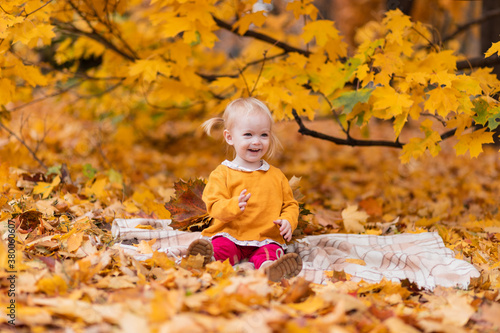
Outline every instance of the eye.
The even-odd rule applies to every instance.
[[[267,138],[269,135],[266,133],[264,133],[260,136],[265,137]]]
[[[244,133],[243,135],[246,137],[249,137],[253,134],[249,133]]]

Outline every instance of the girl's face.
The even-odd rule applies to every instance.
[[[235,120],[233,126],[229,129],[224,130],[224,137],[227,143],[233,146],[236,152],[236,156],[233,162],[243,167],[254,170],[261,166],[261,160],[268,150],[270,145],[271,127],[271,122],[267,115],[260,113],[254,113],[242,117]]]

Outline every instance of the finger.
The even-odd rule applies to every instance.
[[[278,225],[282,225],[282,220],[276,220],[272,222],[276,224]],[[281,228],[280,229],[281,231]]]
[[[245,201],[248,201],[251,195],[251,193],[249,193],[243,197],[244,202]]]

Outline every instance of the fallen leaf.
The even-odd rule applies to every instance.
[[[360,233],[364,231],[364,226],[369,216],[366,212],[358,210],[358,205],[350,205],[345,209],[341,213],[342,216],[344,227],[348,232]]]

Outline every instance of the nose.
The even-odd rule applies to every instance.
[[[255,136],[252,138],[252,144],[258,145],[259,143],[260,145],[260,141],[259,137]]]

